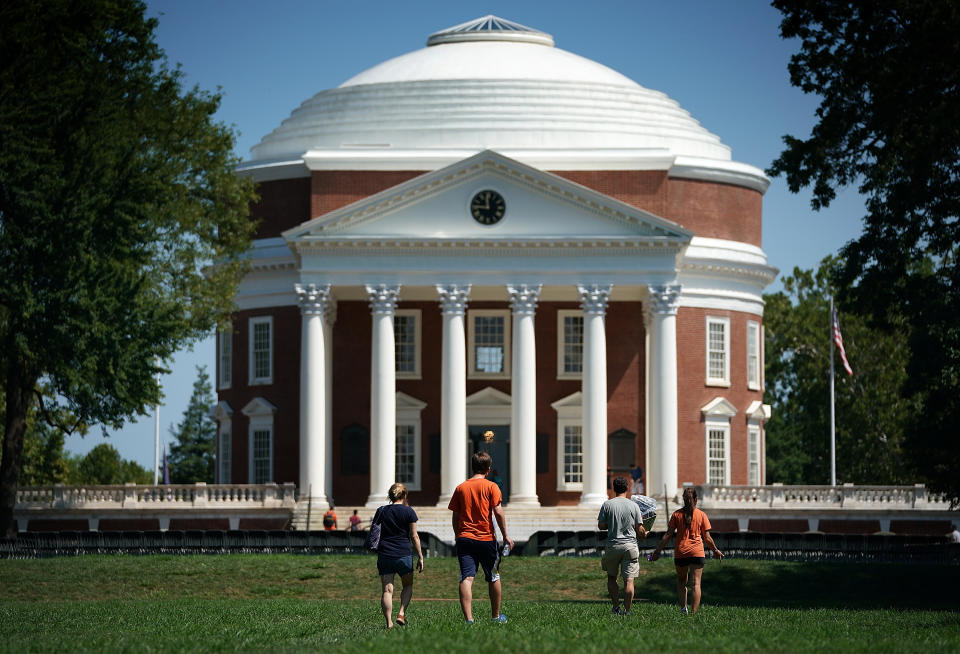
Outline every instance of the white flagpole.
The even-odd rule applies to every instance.
[[[830,482],[831,486],[836,486],[836,458],[835,435],[835,411],[834,370],[834,310],[833,295],[830,296],[829,329],[830,353],[829,390],[830,388]]]
[[[160,439],[159,402],[155,406],[155,428],[154,469],[154,486],[158,485],[159,481],[159,467],[160,463],[159,459]],[[160,385],[160,375],[158,372],[157,377],[157,384]]]

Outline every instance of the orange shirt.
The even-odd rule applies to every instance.
[[[486,479],[479,478],[466,480],[457,486],[448,505],[449,510],[459,513],[459,530],[455,537],[483,541],[495,541],[493,522],[491,516],[492,509],[502,503],[502,494],[497,484]]]
[[[702,535],[711,529],[710,521],[704,512],[694,507],[690,527],[685,527],[683,511],[679,510],[673,513],[669,521],[669,528],[676,527],[676,539],[674,551],[674,558],[705,557]]]

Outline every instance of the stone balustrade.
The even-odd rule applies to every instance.
[[[73,510],[79,509],[106,510],[126,509],[135,510],[160,509],[164,510],[189,509],[230,509],[283,508],[292,509],[296,503],[296,486],[290,483],[280,485],[273,483],[256,485],[238,484],[212,485],[199,482],[194,484],[155,485],[139,485],[135,484],[66,486],[61,484],[51,486],[23,487],[18,490],[16,509],[26,511],[42,509]]]
[[[738,485],[702,485],[699,506],[705,509],[765,509],[818,510],[831,509],[881,511],[896,510],[929,511],[950,511],[951,505],[943,496],[929,491],[923,483],[910,486],[874,486],[847,484],[841,486],[819,485],[793,485],[773,484],[762,486]]]

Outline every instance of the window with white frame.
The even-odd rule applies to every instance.
[[[729,386],[729,350],[729,318],[708,316],[706,320],[706,385],[712,385]]]
[[[273,380],[273,316],[262,316],[249,319],[250,385],[271,384]]]
[[[221,424],[219,434],[219,483],[224,484],[228,484],[232,483],[231,474],[232,452],[231,434],[230,421]]]
[[[583,344],[583,313],[578,310],[559,310],[557,324],[557,341],[558,347],[557,356],[558,368],[557,373],[559,379],[579,379],[582,374]]]
[[[729,425],[723,426],[707,424],[707,483],[713,485],[729,485],[728,445],[729,433]]]
[[[761,374],[760,370],[761,366],[760,327],[759,323],[755,321],[747,321],[747,385],[750,390],[759,390],[761,387]]]
[[[760,430],[758,426],[752,425],[748,427],[748,485],[761,485],[760,449]]]
[[[419,379],[421,375],[420,360],[421,326],[421,311],[417,309],[404,309],[395,311],[394,320],[395,350],[396,356],[396,378],[410,378]]]
[[[252,399],[241,411],[249,418],[248,445],[248,483],[261,484],[273,481],[274,450],[274,415],[277,411],[276,407],[262,397]]]
[[[251,450],[252,454],[251,465],[252,472],[251,479],[252,484],[263,484],[272,481],[272,462],[273,430],[272,426],[251,427]]]
[[[218,376],[218,389],[227,389],[231,387],[232,377],[232,355],[233,333],[232,326],[220,331],[218,335],[218,361],[219,365]]]
[[[395,471],[396,481],[403,484],[409,488],[417,484],[416,479],[416,427],[412,424],[398,424],[396,440],[396,466]]]
[[[404,484],[408,490],[415,491],[421,490],[421,412],[428,404],[409,395],[398,391],[396,395],[396,429],[395,452],[395,473],[396,481]]]
[[[480,309],[469,311],[469,349],[468,354],[469,378],[508,378],[510,374],[510,312],[506,310],[489,310]]]
[[[583,491],[583,439],[582,416],[582,392],[578,391],[551,404],[558,416],[557,425],[557,491]]]

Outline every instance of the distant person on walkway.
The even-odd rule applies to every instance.
[[[414,567],[411,545],[417,556],[416,570],[422,574],[424,566],[420,540],[417,531],[416,523],[418,519],[416,512],[406,502],[408,491],[402,483],[393,483],[388,492],[388,498],[391,503],[377,509],[372,522],[381,524],[381,534],[378,549],[377,569],[382,583],[381,607],[388,629],[393,628],[392,612],[395,575],[399,575],[402,585],[400,610],[395,621],[396,625],[403,627],[407,624],[406,612],[412,598],[414,579],[413,575]]]
[[[337,529],[338,524],[337,521],[337,515],[335,511],[335,507],[332,499],[329,504],[329,509],[324,514],[322,519],[324,530],[330,531]]]
[[[960,543],[960,530],[959,532],[955,523],[952,527],[952,531],[949,535],[950,543]]]
[[[651,560],[655,561],[671,538],[676,534],[676,541],[674,551],[674,560],[677,576],[677,588],[679,603],[683,614],[688,612],[687,604],[688,594],[687,584],[690,583],[692,594],[692,613],[697,613],[701,598],[701,576],[705,561],[704,542],[712,550],[714,557],[722,560],[723,554],[716,546],[710,534],[711,524],[705,513],[696,508],[698,498],[695,488],[688,486],[683,491],[683,507],[672,514],[668,524],[668,529],[652,555]]]
[[[644,527],[640,508],[635,502],[627,498],[628,480],[624,477],[617,476],[612,483],[615,497],[604,502],[598,515],[598,529],[607,531],[607,537],[601,564],[602,569],[607,572],[607,589],[613,605],[612,612],[617,615],[630,615],[634,594],[634,580],[639,574],[639,550],[638,541],[646,538],[647,533]],[[622,576],[624,605],[621,610],[619,598],[618,576]]]
[[[353,513],[349,519],[349,531],[359,531],[361,524],[361,520],[358,514],[358,510],[354,509]]]
[[[498,486],[485,478],[491,470],[492,459],[487,452],[478,451],[471,457],[471,468],[473,475],[456,487],[448,506],[452,513],[452,525],[456,540],[456,549],[460,570],[459,596],[462,611],[467,624],[473,624],[472,603],[472,586],[479,567],[483,569],[488,586],[493,622],[506,623],[508,618],[500,612],[502,593],[498,562],[499,555],[493,522],[495,517],[506,545],[513,549],[514,543],[507,534],[502,503],[502,494]]]

